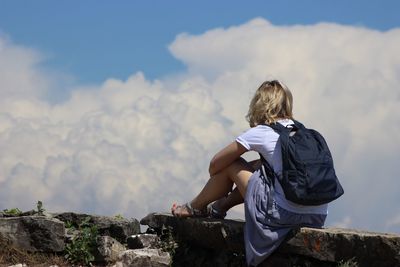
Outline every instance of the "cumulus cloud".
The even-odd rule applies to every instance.
[[[71,89],[71,96],[57,104],[46,102],[46,94],[51,88],[52,75],[39,70],[37,65],[42,59],[39,53],[0,38],[0,70],[7,70],[7,75],[0,71],[0,93],[2,97],[0,111],[0,208],[12,207],[29,208],[40,198],[50,210],[71,210],[141,217],[151,210],[167,210],[173,201],[188,201],[205,183],[209,157],[248,127],[244,117],[252,94],[264,79],[281,78],[293,91],[295,102],[295,116],[307,125],[319,129],[326,137],[334,155],[337,171],[345,188],[345,195],[331,206],[328,225],[338,224],[375,230],[400,231],[398,224],[393,222],[393,214],[399,213],[396,169],[400,140],[399,85],[400,75],[400,56],[397,52],[400,42],[400,29],[381,32],[365,28],[323,23],[314,25],[276,26],[263,19],[258,18],[244,24],[224,29],[213,29],[199,35],[179,34],[169,48],[172,54],[187,65],[187,71],[179,75],[153,81],[148,81],[142,73],[134,74],[124,81],[111,78],[95,88],[78,87]]]
[[[41,91],[31,87],[26,89],[34,94],[24,97],[23,87],[18,97],[5,91],[0,116],[0,145],[1,149],[0,166],[0,203],[3,208],[14,206],[29,208],[40,199],[52,210],[74,210],[107,214],[120,213],[140,218],[150,211],[168,209],[173,200],[184,201],[199,190],[204,181],[207,162],[215,146],[222,143],[226,136],[232,135],[229,131],[230,121],[220,115],[221,106],[202,85],[202,81],[191,80],[188,86],[182,85],[178,88],[168,88],[159,81],[147,81],[142,73],[136,73],[124,81],[109,79],[97,88],[79,88],[73,91],[70,98],[59,104],[52,105],[45,101]],[[24,78],[24,68],[15,68],[15,78],[20,73]],[[37,72],[37,79],[46,81],[46,73]],[[29,61],[31,57],[24,58],[27,53],[23,49],[19,59]],[[9,84],[8,78],[4,81],[0,79],[0,84]],[[1,61],[2,65],[7,65],[8,61]],[[9,53],[6,49],[1,53]]]
[[[393,228],[395,229],[396,227],[400,227],[400,214],[397,214],[397,215],[391,218],[390,217],[388,221],[387,219],[386,225],[387,229],[393,229]]]
[[[18,45],[12,44],[11,43],[6,36],[0,33],[0,84],[1,88],[0,93],[0,100],[2,103],[5,97],[10,101],[13,99],[25,99],[32,100],[34,97],[45,94],[48,88],[51,79],[49,79],[41,75],[37,67],[40,60],[43,56],[38,52],[32,49]]]
[[[345,216],[341,221],[333,222],[332,225],[333,227],[344,228],[348,228],[350,227],[352,223],[351,218],[350,216]]]

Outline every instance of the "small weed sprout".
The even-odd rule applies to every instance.
[[[43,215],[45,211],[44,207],[43,209],[43,205],[42,201],[38,201],[37,204],[37,212],[39,215]]]
[[[359,266],[357,262],[356,262],[354,258],[350,259],[346,261],[340,261],[337,267],[357,267]]]
[[[23,212],[17,208],[13,208],[11,209],[4,209],[3,212],[5,215],[14,216],[18,216]]]
[[[63,224],[65,224],[65,228],[70,229],[74,229],[75,228],[73,224],[73,222],[69,221],[67,221]]]
[[[118,214],[113,217],[118,220],[122,220],[125,218],[120,214]]]

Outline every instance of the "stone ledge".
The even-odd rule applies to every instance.
[[[324,229],[301,228],[278,249],[278,253],[284,255],[297,255],[314,259],[325,262],[339,263],[338,262],[353,259],[362,266],[400,266],[400,235],[392,234],[368,232],[349,229],[330,228]],[[178,218],[166,213],[152,213],[142,219],[140,223],[156,230],[165,227],[171,227],[173,231],[180,239],[192,244],[215,250],[226,250],[238,253],[244,253],[243,234],[243,229],[244,221],[230,220],[221,220],[205,218]]]
[[[140,221],[141,224],[157,230],[163,227],[171,227],[181,240],[187,241],[196,245],[217,250],[222,249],[240,253],[244,251],[243,228],[244,221],[234,220],[222,220],[206,218],[177,218],[167,213],[151,213]]]
[[[92,215],[80,213],[68,212],[64,212],[60,213],[55,213],[49,214],[53,217],[65,223],[69,223],[77,228],[85,219],[89,219],[89,223],[97,226],[100,235],[105,235],[110,236],[114,238],[120,242],[125,243],[127,238],[131,235],[140,233],[140,228],[139,221],[135,219],[118,218],[106,216]]]
[[[23,216],[21,217],[0,218],[0,234],[4,237],[12,241],[13,244],[20,248],[30,252],[60,252],[64,250],[64,234],[65,232],[64,223],[56,219],[37,216]]]
[[[289,253],[293,252],[297,254],[314,258],[322,261],[337,262],[353,258],[362,266],[400,266],[400,235],[383,233],[366,232],[352,229],[329,228],[323,229],[302,228],[278,250],[281,252]]]

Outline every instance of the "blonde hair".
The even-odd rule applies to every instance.
[[[270,81],[265,81],[257,90],[253,98],[250,103],[249,110],[246,116],[251,128],[261,124],[271,124],[275,122],[280,119],[292,119],[293,117],[292,111],[293,105],[293,98],[291,93],[289,89],[283,84],[277,80]]]

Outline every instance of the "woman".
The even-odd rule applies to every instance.
[[[282,162],[280,146],[278,142],[279,135],[271,128],[265,124],[279,123],[286,127],[290,127],[293,123],[292,108],[293,104],[292,95],[288,88],[277,80],[263,82],[257,90],[250,104],[248,113],[246,117],[251,128],[236,138],[236,140],[217,153],[210,162],[209,172],[211,177],[200,193],[191,201],[184,205],[173,205],[171,211],[173,215],[180,217],[203,217],[210,216],[216,218],[224,218],[230,208],[244,201],[246,223],[244,231],[247,265],[256,266],[267,258],[281,243],[292,230],[300,226],[322,227],[325,221],[327,213],[327,204],[316,206],[306,206],[293,203],[286,199],[279,181],[276,180],[273,186],[268,178],[265,178],[260,169],[260,160],[249,162],[240,157],[244,153],[251,150],[260,153],[270,164],[277,175],[282,175]],[[233,185],[237,186],[232,192]]]

